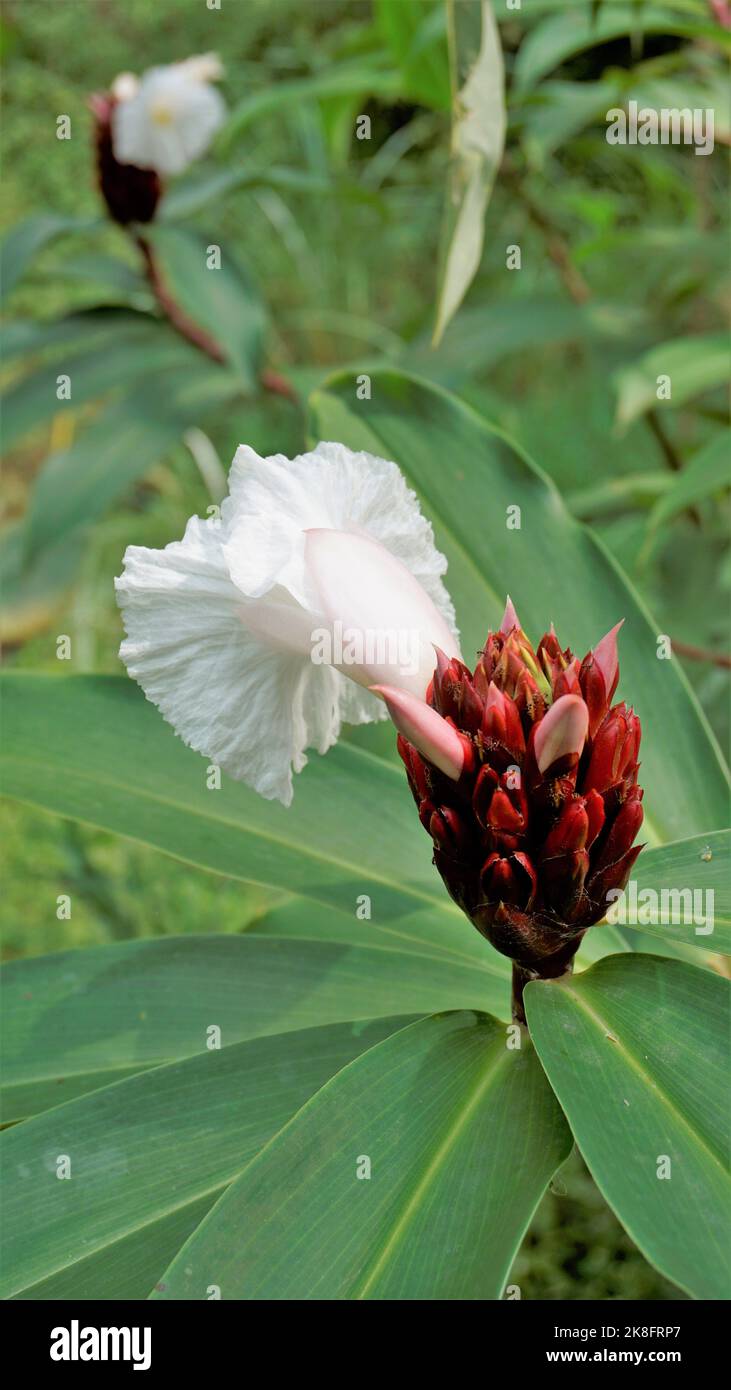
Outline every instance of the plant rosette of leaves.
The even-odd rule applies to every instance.
[[[4,1081],[6,1177],[5,1296],[13,1298],[501,1299],[516,1251],[543,1191],[576,1142],[605,1198],[649,1261],[696,1298],[725,1296],[728,1200],[724,1106],[728,988],[720,962],[730,938],[726,773],[705,721],[672,655],[660,656],[654,624],[602,542],[569,516],[551,484],[505,437],[449,394],[398,372],[377,373],[370,401],[357,400],[353,374],[335,376],[310,402],[310,437],[337,441],[290,461],[239,450],[219,517],[191,520],[183,538],[158,551],[131,546],[117,587],[127,632],[121,656],[149,699],[126,678],[4,675],[3,785],[9,796],[135,839],[234,879],[284,888],[295,896],[289,910],[238,935],[138,940],[11,963],[2,971],[6,1033]],[[628,874],[643,917],[597,923]],[[579,662],[550,629],[534,650],[525,633],[545,631],[547,616],[588,655]],[[639,723],[647,846],[637,859]],[[396,724],[417,813],[394,751]],[[622,617],[621,688],[616,627]]]

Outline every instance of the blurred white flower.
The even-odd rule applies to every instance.
[[[130,164],[145,169],[153,169],[162,176],[176,175],[205,152],[225,117],[226,107],[221,95],[209,84],[222,75],[222,67],[215,53],[190,58],[180,63],[149,69],[139,80],[130,73],[120,73],[111,87],[115,102],[111,118],[114,155],[120,164]]]
[[[281,455],[263,459],[244,445],[236,453],[220,518],[190,519],[183,539],[159,551],[135,546],[126,549],[123,576],[115,581],[127,636],[119,652],[128,670],[186,743],[268,798],[292,802],[292,772],[305,766],[307,747],[323,753],[337,740],[342,722],[362,723],[385,717],[385,706],[367,687],[384,684],[423,701],[435,664],[434,646],[459,656],[453,606],[442,581],[447,561],[435,548],[432,529],[395,463],[333,443],[320,443],[313,452],[288,460]],[[332,638],[327,665],[322,656],[324,637]]]

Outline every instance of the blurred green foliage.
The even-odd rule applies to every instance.
[[[484,254],[476,280],[436,354],[429,348],[449,147],[443,7],[396,0],[228,0],[215,12],[196,0],[5,0],[2,15],[6,115],[2,135],[6,229],[35,212],[100,222],[44,246],[10,297],[11,319],[45,319],[97,304],[153,308],[132,244],[104,215],[92,176],[89,92],[107,89],[114,75],[215,48],[226,62],[224,94],[234,117],[199,177],[222,177],[221,192],[195,209],[195,179],[189,184],[190,227],[232,245],[260,292],[268,313],[267,356],[302,393],[342,362],[392,358],[455,389],[522,443],[552,477],[578,516],[593,523],[672,638],[718,654],[728,641],[725,613],[731,574],[724,554],[729,499],[720,476],[678,508],[658,504],[698,452],[718,440],[726,405],[715,375],[701,375],[681,407],[639,409],[623,430],[617,418],[618,386],[657,345],[716,335],[724,328],[728,117],[723,104],[721,39],[702,0],[668,6],[674,22],[653,22],[656,11],[604,3],[596,32],[576,38],[592,5],[531,4],[500,18],[509,94],[506,154],[488,210]],[[6,957],[159,932],[244,931],[272,899],[112,838],[14,807],[3,811],[7,885],[1,909]],[[57,671],[56,635],[71,635],[74,671],[116,671],[121,628],[110,581],[129,542],[159,546],[181,534],[189,514],[205,511],[212,494],[190,447],[171,446],[86,533],[73,584],[55,559],[25,597],[27,628],[8,656],[14,666]],[[572,1159],[541,1206],[511,1277],[532,1298],[660,1299],[682,1297],[644,1262],[607,1207],[578,1158]],[[628,95],[663,105],[715,105],[717,149],[709,159],[684,148],[612,148],[605,141],[605,111]],[[305,445],[303,410],[280,397],[244,394],[205,425],[224,467],[241,439],[266,452],[294,453]],[[5,511],[11,523],[21,518],[47,453],[67,446],[99,410],[90,400],[65,421],[38,422],[9,451]],[[727,737],[728,671],[711,660],[687,660],[686,670],[720,739]],[[353,139],[354,119],[361,111],[372,118],[371,141]],[[61,892],[73,894],[72,920],[58,922],[54,903]],[[73,138],[57,143],[54,123],[60,111],[71,116]],[[521,246],[521,272],[506,269],[506,247]],[[425,24],[414,52],[413,16]]]

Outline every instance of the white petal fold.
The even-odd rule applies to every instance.
[[[337,740],[343,722],[361,723],[385,717],[384,704],[364,687],[385,682],[423,700],[435,663],[432,643],[458,656],[453,606],[441,579],[447,563],[434,546],[432,529],[395,464],[336,444],[319,444],[315,450],[290,461],[280,455],[265,459],[242,445],[235,458],[220,519],[190,519],[183,539],[157,551],[135,546],[127,548],[123,575],[115,582],[127,635],[119,653],[132,675],[186,743],[265,796],[291,802],[293,773],[305,766],[307,747],[323,753]]]

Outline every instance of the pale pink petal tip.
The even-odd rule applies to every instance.
[[[594,659],[603,677],[608,691],[613,688],[618,671],[618,651],[617,636],[625,620],[621,619],[600,641],[593,650]]]
[[[458,780],[463,768],[464,752],[461,740],[456,730],[429,705],[404,691],[385,685],[370,686],[371,691],[383,699],[396,729],[430,762],[452,780]]]
[[[588,733],[588,709],[583,699],[577,695],[564,695],[554,702],[536,728],[534,750],[539,770],[542,774],[560,757],[581,753]]]
[[[520,624],[513,602],[508,594],[504,613],[501,622],[499,632],[506,636],[516,627],[520,628]]]

